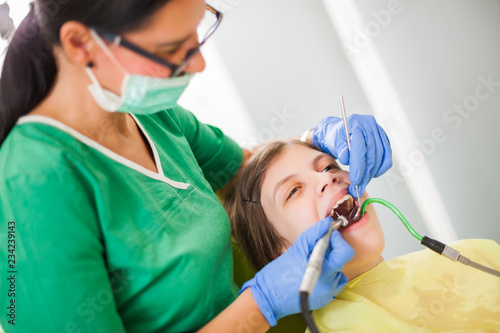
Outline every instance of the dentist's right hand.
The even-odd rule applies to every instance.
[[[254,298],[261,311],[270,325],[274,327],[279,319],[288,315],[300,312],[299,287],[310,255],[317,241],[327,232],[332,221],[332,217],[327,217],[304,231],[290,248],[279,257],[268,264],[257,273],[254,278],[246,282],[242,287],[241,292],[249,287]],[[347,278],[342,272],[343,267],[354,255],[354,251],[350,245],[342,239],[338,231],[334,230],[330,239],[330,246],[327,250],[321,273],[314,290],[308,301],[312,310],[325,306],[341,291],[347,282]]]

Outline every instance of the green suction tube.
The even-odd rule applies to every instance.
[[[361,216],[363,216],[366,211],[367,207],[368,204],[373,203],[378,203],[388,208],[398,216],[401,221],[412,235],[421,242],[422,242],[423,237],[414,230],[407,220],[399,210],[393,205],[387,201],[379,198],[370,198],[363,202],[361,210]]]

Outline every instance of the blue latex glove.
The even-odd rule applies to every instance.
[[[328,117],[324,119],[315,127],[313,135],[313,144],[325,152],[335,157],[344,165],[349,165],[349,173],[351,184],[349,191],[353,197],[357,197],[354,185],[359,185],[359,196],[363,194],[366,186],[372,178],[380,176],[392,167],[392,149],[388,138],[383,128],[378,125],[374,117],[370,115],[361,115],[355,114],[347,117],[348,126],[350,134],[351,146],[351,152],[349,153],[343,122],[341,118],[335,117]]]
[[[278,319],[288,315],[300,312],[300,306],[299,287],[310,255],[316,243],[327,231],[333,219],[331,217],[327,217],[304,231],[290,248],[279,257],[268,264],[257,273],[254,278],[246,282],[242,287],[241,292],[250,286],[252,294],[261,311],[270,325],[275,326]],[[320,277],[309,300],[311,310],[325,306],[341,291],[347,282],[346,276],[341,272],[344,266],[354,255],[354,251],[350,245],[342,239],[338,231],[334,229],[330,241],[330,246],[327,250]]]

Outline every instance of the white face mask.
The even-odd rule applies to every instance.
[[[122,84],[120,96],[108,90],[102,88],[90,67],[86,67],[86,71],[92,82],[88,87],[91,94],[98,105],[105,110],[111,112],[119,111],[138,115],[147,114],[151,114],[171,108],[175,107],[179,98],[191,80],[194,74],[187,74],[181,77],[169,78],[160,78],[138,75],[134,75],[127,72],[110,51],[101,38],[93,29],[90,29],[91,35],[106,54],[125,75]]]

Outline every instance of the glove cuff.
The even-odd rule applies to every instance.
[[[333,155],[332,153],[325,145],[324,139],[329,131],[330,126],[335,125],[342,121],[342,119],[337,117],[330,116],[321,120],[315,127],[313,132],[313,136],[312,140],[314,145],[319,148],[323,151],[329,153]]]
[[[320,126],[321,122],[314,128],[313,133],[312,141],[313,145],[321,149],[321,146],[318,137],[318,133],[320,129]]]
[[[254,278],[244,283],[239,293],[240,294],[246,289],[250,287],[252,295],[260,310],[272,328],[274,326],[278,323],[275,315],[273,309],[267,299],[258,285],[255,278]]]

